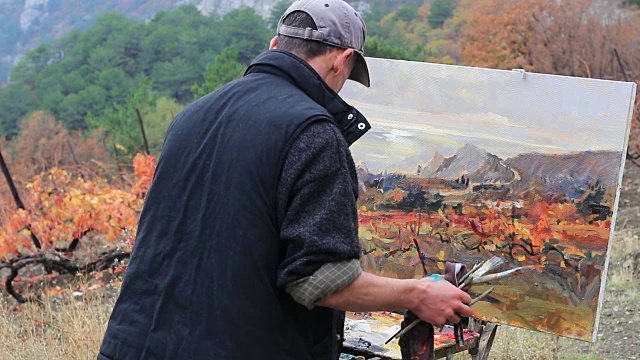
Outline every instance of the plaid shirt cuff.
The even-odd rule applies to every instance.
[[[347,261],[334,262],[325,264],[312,275],[292,282],[285,286],[285,291],[291,295],[295,301],[305,306],[310,310],[315,306],[315,303],[324,299],[352,283],[362,273],[362,269],[358,259],[345,260]]]

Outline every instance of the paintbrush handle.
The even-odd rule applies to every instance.
[[[509,270],[499,273],[493,274],[477,277],[472,278],[471,284],[476,284],[483,283],[500,279],[520,274],[523,270],[529,270],[535,268],[530,265],[528,266],[520,267]]]
[[[489,294],[494,290],[494,287],[491,287],[480,295],[472,300],[469,304],[470,307],[476,303],[481,300]]]
[[[460,278],[459,283],[462,284],[463,284],[466,279],[472,274],[480,267],[480,263],[476,263],[470,271],[469,271]]]
[[[403,329],[402,329],[395,334],[384,343],[386,344],[395,339],[400,337],[405,334],[409,331],[414,327],[418,325],[418,324],[423,321],[420,319],[416,319],[416,320]]]

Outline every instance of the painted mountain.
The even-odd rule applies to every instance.
[[[567,154],[543,154],[539,153],[523,154],[511,158],[503,159],[475,145],[465,144],[452,155],[447,157],[436,151],[427,163],[417,165],[416,176],[426,179],[458,180],[462,178],[469,179],[469,184],[508,187],[515,193],[521,193],[534,189],[542,190],[548,193],[559,193],[568,195],[569,199],[579,199],[590,184],[597,182],[605,188],[615,187],[618,175],[615,166],[621,162],[622,153],[614,151],[589,151]],[[414,174],[392,173],[372,174],[364,162],[360,161],[356,167],[361,184],[370,183],[372,179],[379,178],[405,176],[410,177]]]
[[[475,145],[470,144],[466,144],[457,151],[453,156],[446,158],[442,158],[440,165],[432,176],[434,177],[453,180],[464,176],[470,179],[471,182],[480,183],[490,183],[509,182],[513,181],[515,177],[514,173],[504,161],[498,157]],[[438,160],[439,153],[435,153],[434,159]]]
[[[418,165],[418,174],[425,178],[431,178],[437,176],[438,171],[443,164],[446,158],[439,152],[437,150],[425,166]]]

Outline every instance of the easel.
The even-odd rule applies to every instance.
[[[394,331],[389,327],[400,323],[403,316],[391,313],[372,313],[361,319],[354,314],[348,314],[345,329],[345,335],[344,352],[353,355],[357,355],[364,359],[395,360],[402,358],[396,341],[386,345],[384,343]],[[468,352],[472,360],[487,360],[498,328],[498,324],[489,322],[470,319],[468,329],[470,333],[465,338],[465,346],[459,346],[452,340],[445,339],[434,350],[433,359],[442,359],[453,360],[454,354]],[[452,327],[446,326],[444,331],[440,334],[442,338],[447,338],[447,334],[452,333]]]
[[[476,343],[471,345],[468,349],[468,352],[471,356],[471,360],[487,360],[495,338],[499,324],[491,322],[481,321],[470,319],[469,325],[469,329],[478,332],[480,336]],[[447,354],[446,356],[447,360],[453,360],[453,354]]]

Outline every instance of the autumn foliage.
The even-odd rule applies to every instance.
[[[43,250],[55,248],[67,248],[71,241],[95,234],[103,235],[106,241],[112,243],[118,240],[132,242],[138,217],[143,201],[142,195],[148,186],[145,178],[139,179],[134,187],[136,192],[114,188],[103,180],[87,180],[59,168],[54,168],[35,177],[33,181],[27,184],[29,209],[23,210],[16,210],[10,220],[0,231],[0,258],[10,258],[34,251],[30,236],[33,232],[43,244]],[[154,162],[141,160],[137,162],[141,167],[148,166]],[[146,170],[137,170],[138,173],[144,174]],[[144,155],[137,155],[139,159]]]
[[[18,180],[25,179],[56,167],[65,168],[74,168],[78,170],[90,171],[89,163],[100,164],[108,164],[112,158],[105,144],[105,137],[101,130],[86,134],[79,130],[70,131],[48,111],[37,111],[22,121],[20,135],[15,140],[13,146],[13,158],[17,160],[11,166],[12,173]]]
[[[138,218],[156,166],[156,157],[139,154],[133,158],[133,173],[108,165],[112,160],[96,134],[85,137],[80,132],[70,133],[47,112],[38,112],[25,121],[22,134],[13,145],[14,160],[10,164],[19,180],[17,188],[25,208],[19,209],[3,185],[0,195],[3,201],[2,211],[0,215],[0,269],[10,269],[5,281],[6,290],[20,301],[29,300],[21,295],[21,291],[13,288],[12,282],[22,270],[40,265],[49,273],[86,273],[107,269],[117,260],[122,260],[129,256],[135,237]],[[38,172],[27,180],[29,172]],[[83,150],[74,155],[73,148]],[[5,147],[2,152],[7,154],[9,149]]]
[[[640,68],[640,60],[637,56],[640,46],[640,27],[638,23],[640,16],[637,12],[621,9],[619,1],[607,0],[580,0],[566,1],[544,0],[485,0],[469,2],[471,17],[468,21],[460,45],[462,62],[468,65],[506,69],[519,68],[534,72],[607,79],[623,79],[621,69],[613,50],[616,49],[628,70]]]

